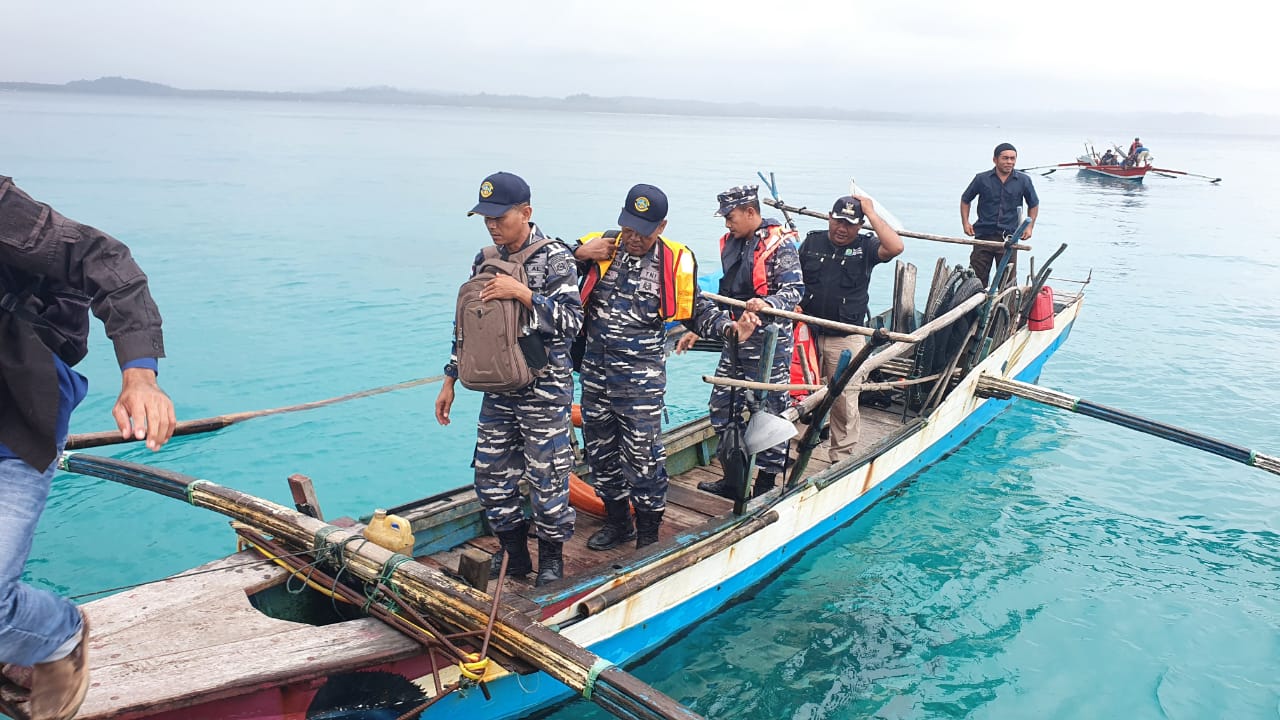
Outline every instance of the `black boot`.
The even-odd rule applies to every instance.
[[[509,554],[507,577],[522,578],[533,570],[532,560],[529,554],[527,539],[527,523],[522,522],[519,526],[511,530],[496,533],[501,545],[500,549],[493,555],[490,571],[490,578],[498,578],[504,554]]]
[[[542,586],[560,580],[563,575],[562,543],[550,541],[539,538],[538,543],[539,565],[535,586]]]
[[[604,504],[607,512],[607,520],[603,527],[588,539],[587,544],[588,549],[601,551],[610,549],[629,541],[636,537],[636,532],[631,516],[630,502],[626,497],[620,500],[605,500]]]
[[[636,545],[637,549],[656,543],[659,538],[659,527],[662,523],[663,511],[636,510],[636,517],[637,532],[636,537]]]
[[[759,497],[775,487],[777,474],[771,472],[759,471],[757,474],[752,495],[753,498]]]
[[[732,482],[727,477],[716,481],[708,481],[698,482],[697,489],[707,492],[732,500],[736,500],[738,495],[738,489],[734,487]]]

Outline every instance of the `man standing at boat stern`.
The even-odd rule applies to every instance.
[[[723,273],[718,294],[745,301],[747,313],[757,313],[765,307],[793,311],[801,299],[804,287],[795,241],[796,232],[784,230],[778,220],[761,218],[757,185],[732,187],[716,196],[720,207],[714,215],[722,217],[728,232],[719,239]],[[769,377],[760,377],[760,361],[764,353],[765,326],[761,325],[748,337],[739,343],[737,365],[729,346],[724,347],[716,372],[716,376],[786,384],[789,380],[792,350],[792,322],[776,317],[764,316],[779,328]],[[753,495],[759,495],[773,488],[786,467],[788,443],[784,442],[759,452],[756,457],[757,473]],[[743,410],[732,402],[734,394],[729,387],[717,385],[712,388],[709,404],[712,425],[722,440],[736,413]],[[783,413],[789,402],[789,395],[784,391],[767,392],[760,410],[774,414]],[[730,477],[718,481],[699,483],[699,489],[733,499],[737,492]],[[676,351],[682,351],[692,346],[698,336],[692,333],[682,336]]]
[[[801,309],[807,315],[853,325],[866,325],[869,298],[868,290],[871,274],[876,265],[890,260],[903,252],[904,245],[898,233],[876,213],[871,198],[846,196],[836,200],[829,217],[829,229],[810,231],[798,249],[805,289]],[[859,418],[858,391],[852,382],[831,408],[829,460],[834,463],[851,456],[859,437]],[[829,381],[835,374],[842,351],[847,349],[856,354],[866,339],[859,335],[844,335],[811,323],[810,330],[814,333],[823,377]],[[864,221],[869,222],[875,234],[861,232]]]
[[[160,314],[149,292],[147,279],[124,244],[96,229],[71,220],[17,188],[9,178],[0,176],[0,666],[0,711],[15,718],[70,719],[81,705],[88,687],[87,643],[89,631],[87,618],[74,603],[20,581],[39,517],[47,502],[57,457],[66,441],[70,415],[87,391],[87,380],[71,368],[87,355],[90,308],[104,322],[122,372],[122,389],[112,411],[123,438],[145,439],[149,449],[158,450],[172,435],[175,423],[173,404],[156,383],[157,359],[164,356]]]
[[[1038,212],[1039,201],[1030,176],[1015,169],[1017,150],[1008,142],[995,146],[993,158],[994,169],[976,174],[962,194],[960,208],[963,230],[966,235],[981,240],[1003,242],[1017,230],[1022,220],[1022,205],[1025,200],[1030,223],[1019,240],[1031,239]],[[976,247],[971,252],[970,263],[977,277],[985,283],[989,280],[992,265],[998,261],[1003,251]],[[977,223],[970,224],[970,202],[978,198]],[[1009,263],[1016,269],[1016,252],[1012,251]]]
[[[536,585],[544,585],[563,577],[562,546],[573,534],[576,515],[568,500],[568,478],[574,464],[569,421],[572,398],[570,340],[579,333],[583,320],[576,265],[571,251],[562,241],[552,240],[533,253],[524,263],[528,285],[504,274],[486,285],[480,299],[515,299],[531,312],[532,322],[526,333],[539,336],[547,359],[529,386],[509,392],[485,392],[482,400],[474,461],[476,493],[508,559],[508,574],[519,577],[533,570],[527,542],[527,524],[522,510],[519,483],[522,478],[528,485],[538,543],[539,561]],[[531,220],[530,190],[523,178],[501,171],[486,178],[480,186],[478,202],[468,215],[481,215],[502,260],[547,237]],[[450,361],[444,368],[446,376],[435,404],[437,421],[447,426],[458,376],[457,340],[455,335]],[[484,256],[478,253],[471,271],[474,276]],[[496,576],[502,554],[495,556],[492,574]]]
[[[575,251],[583,278],[582,295],[585,314],[585,348],[581,366],[583,432],[586,458],[594,479],[594,488],[608,512],[605,525],[588,540],[590,550],[607,550],[635,538],[637,549],[657,542],[669,484],[660,427],[666,386],[666,321],[683,321],[692,331],[724,337],[727,332],[749,335],[754,328],[753,315],[737,322],[698,292],[696,258],[687,247],[663,237],[668,209],[667,195],[654,185],[640,184],[631,187],[617,221],[621,231],[584,235]],[[634,526],[631,517],[631,506],[636,510]]]

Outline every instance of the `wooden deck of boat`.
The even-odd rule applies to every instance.
[[[270,618],[252,606],[248,595],[281,581],[288,572],[265,561],[252,550],[239,552],[163,582],[127,591],[87,605],[91,631],[89,654],[91,684],[78,718],[125,718],[171,710],[193,698],[211,699],[229,696],[246,687],[267,687],[283,681],[316,678],[419,654],[422,646],[378,620],[367,618],[319,626]]]
[[[724,476],[718,460],[713,459],[710,464],[698,467],[671,477],[667,498],[667,507],[660,530],[660,541],[706,526],[710,520],[726,518],[732,512],[733,501],[696,489],[699,482],[716,481]],[[636,552],[633,542],[606,551],[594,551],[586,547],[587,539],[603,525],[603,519],[578,511],[574,537],[562,547],[566,577],[585,575],[629,557]],[[903,427],[901,407],[882,410],[863,406],[860,413],[861,425],[859,448],[868,448]],[[485,535],[470,540],[461,547],[418,559],[453,575],[457,572],[459,557],[465,548],[475,548],[492,555],[499,547],[497,537]],[[504,600],[513,606],[536,616],[540,610],[530,598],[538,594],[527,580],[508,580],[503,588]],[[808,465],[808,474],[812,475],[829,467],[825,441],[815,451]],[[530,551],[536,567],[536,541],[530,537]],[[793,440],[791,448],[793,459],[796,453],[797,441]],[[797,425],[802,434],[805,426]]]

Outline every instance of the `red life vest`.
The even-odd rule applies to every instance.
[[[768,296],[767,262],[783,243],[787,239],[794,241],[798,238],[798,233],[794,231],[783,231],[780,225],[769,225],[767,229],[768,233],[766,237],[759,239],[756,248],[752,270],[752,280],[753,290],[758,297]],[[720,249],[723,257],[724,246],[731,235],[727,233],[720,238]]]
[[[790,383],[795,384],[817,384],[821,382],[821,371],[817,354],[816,342],[812,332],[804,322],[796,321],[794,325],[793,353],[790,369]],[[798,401],[810,394],[810,390],[791,390],[790,395]]]

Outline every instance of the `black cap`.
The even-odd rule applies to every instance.
[[[860,200],[852,196],[844,196],[835,201],[831,214],[831,218],[854,224],[861,222],[865,216]]]
[[[618,219],[619,226],[629,228],[646,237],[652,235],[668,214],[668,201],[664,192],[655,186],[647,184],[637,184],[630,189]]]
[[[720,209],[716,210],[715,214],[727,218],[734,208],[757,202],[760,198],[760,185],[739,185],[729,188],[715,197],[720,204]]]
[[[488,217],[499,217],[515,205],[530,202],[531,195],[529,185],[519,176],[506,172],[497,172],[486,177],[479,188],[477,205],[468,212],[468,216],[478,214]]]

